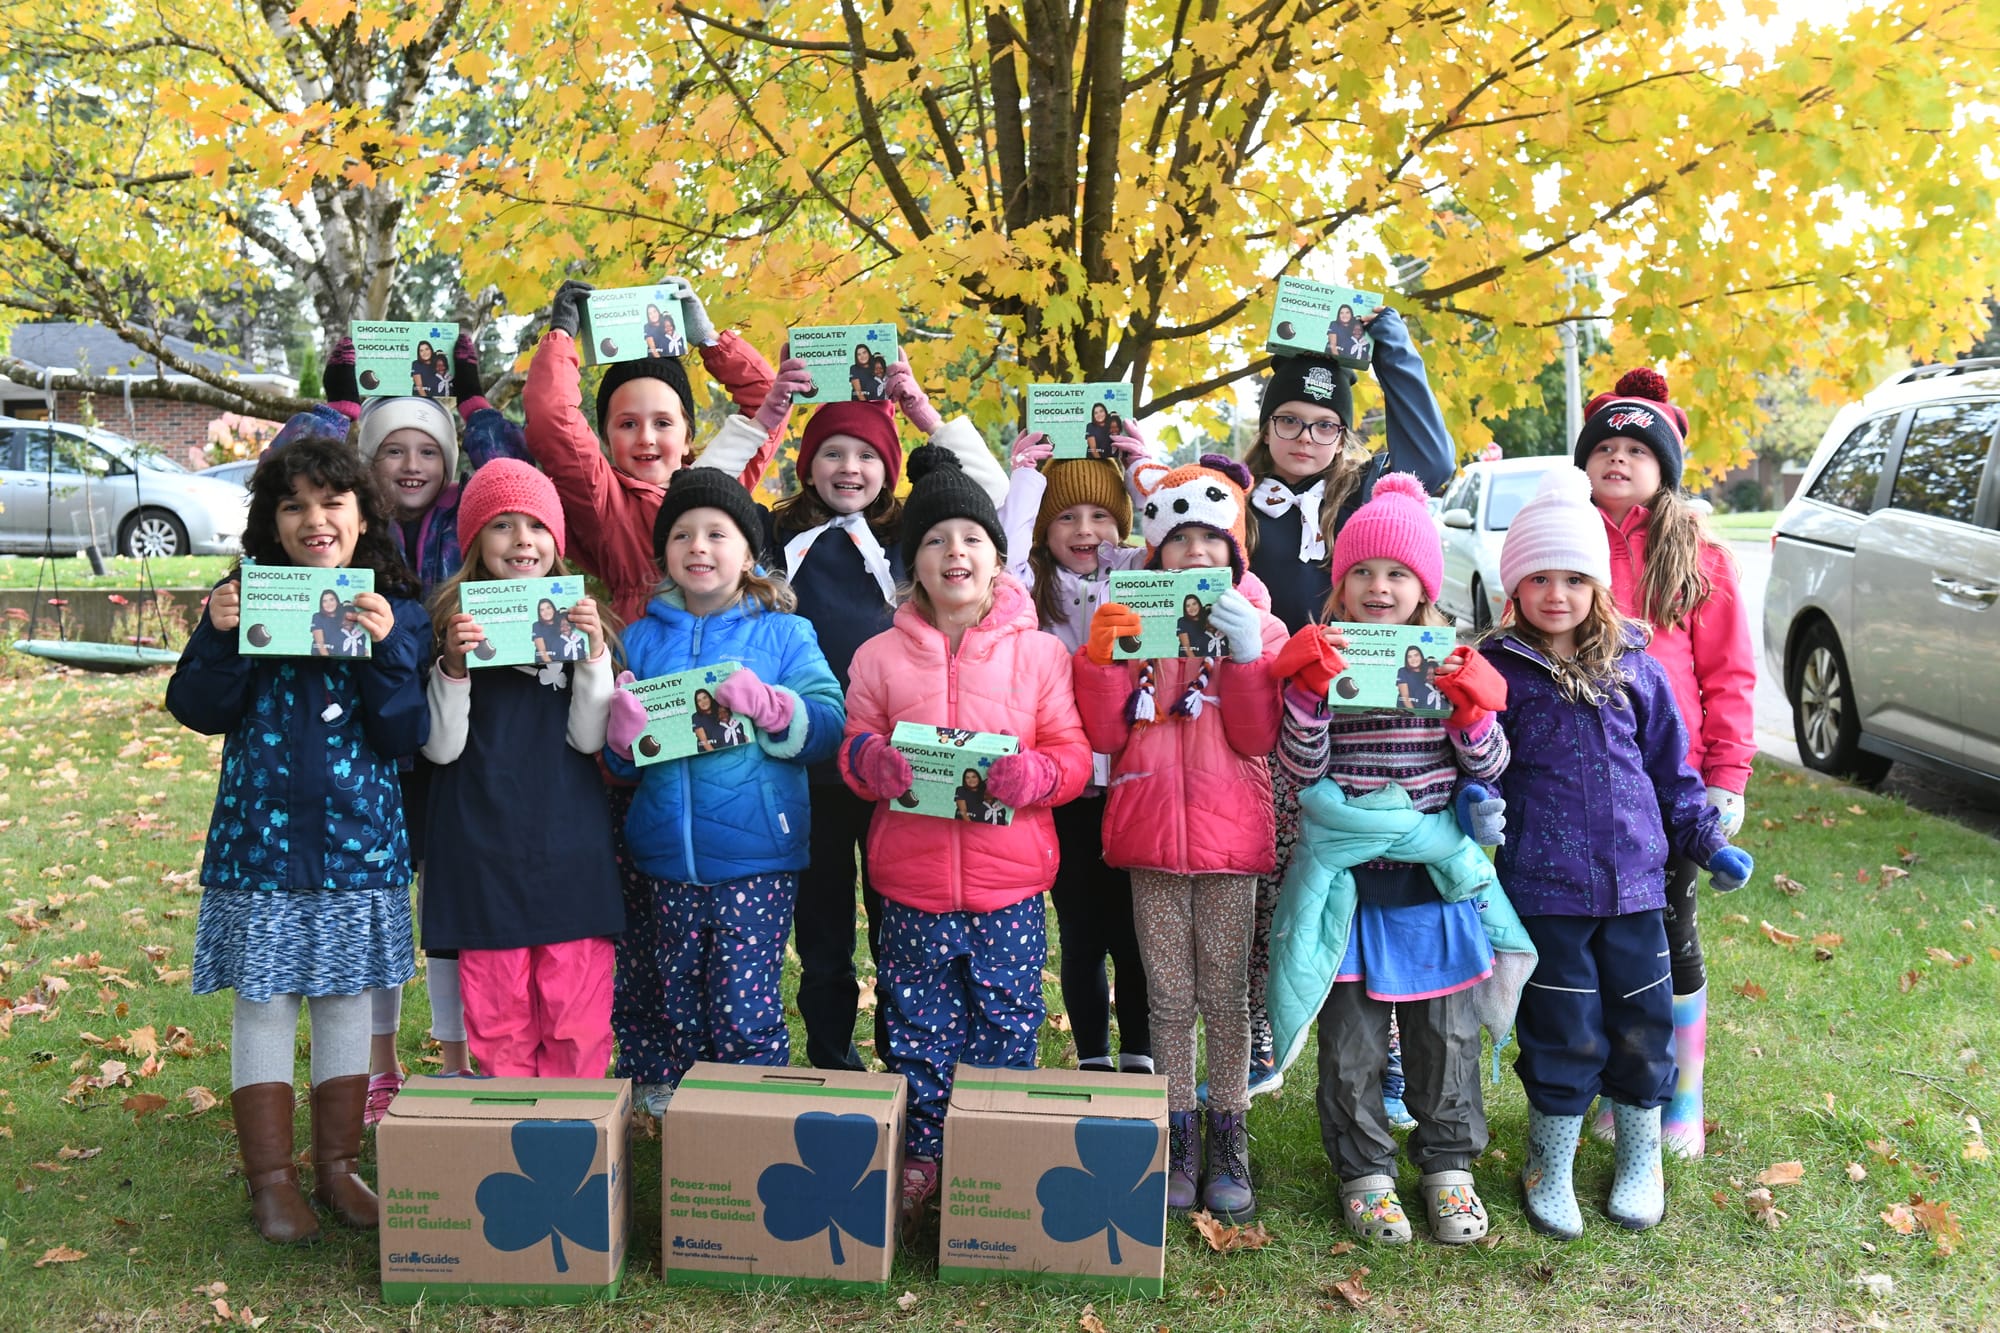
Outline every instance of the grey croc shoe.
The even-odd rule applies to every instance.
[[[1374,1174],[1343,1181],[1339,1190],[1343,1218],[1349,1232],[1360,1239],[1389,1244],[1407,1243],[1412,1237],[1412,1228],[1396,1190],[1394,1177],[1386,1174]]]
[[[1420,1189],[1433,1239],[1444,1244],[1463,1244],[1482,1239],[1488,1232],[1488,1217],[1474,1184],[1472,1173],[1461,1170],[1447,1170],[1421,1175]]]

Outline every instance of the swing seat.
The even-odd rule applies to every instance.
[[[12,646],[16,651],[85,670],[110,673],[126,673],[177,664],[181,654],[170,650],[141,646],[62,640],[32,639],[15,641]]]

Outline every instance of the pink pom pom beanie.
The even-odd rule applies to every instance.
[[[1332,579],[1336,589],[1354,565],[1370,560],[1387,559],[1403,565],[1416,575],[1428,600],[1435,602],[1439,595],[1442,572],[1442,552],[1439,534],[1426,506],[1427,492],[1421,480],[1410,473],[1389,473],[1376,480],[1370,500],[1355,511],[1340,528],[1333,547]]]

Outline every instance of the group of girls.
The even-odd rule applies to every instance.
[[[1440,552],[1422,500],[1452,473],[1452,446],[1407,331],[1393,310],[1370,317],[1386,447],[1361,446],[1350,374],[1324,357],[1277,362],[1244,463],[1214,455],[1169,468],[1125,422],[1104,459],[1057,461],[1038,434],[1015,441],[1009,478],[966,419],[943,420],[903,362],[881,368],[878,401],[819,406],[800,435],[797,490],[766,510],[752,496],[812,379],[799,361],[771,367],[683,291],[686,334],[739,406],[697,453],[686,370],[669,357],[608,366],[586,419],[575,339],[585,285],[559,290],[526,383],[524,432],[485,405],[465,346],[456,396],[476,470],[457,483],[454,426],[434,402],[372,402],[350,433],[346,397],[287,428],[253,479],[247,559],[376,573],[349,613],[373,649],[358,661],[241,658],[234,579],[219,584],[167,692],[177,718],[228,739],[203,871],[195,988],[236,990],[233,1100],[258,1229],[279,1242],[316,1232],[292,1159],[292,1039],[300,996],[311,1006],[314,1198],[354,1226],[374,1225],[374,1199],[354,1168],[364,1117],[394,1096],[394,998],[414,973],[407,887],[416,863],[434,1023],[450,1072],[597,1077],[611,1060],[656,1114],[697,1059],[783,1066],[792,1058],[780,983],[788,937],[802,961],[798,1002],[812,1065],[857,1068],[856,884],[877,971],[874,1051],[911,1089],[901,1185],[907,1218],[934,1202],[953,1068],[1037,1064],[1050,892],[1079,1065],[1166,1075],[1170,1128],[1169,1209],[1254,1217],[1247,1116],[1318,1018],[1320,1123],[1349,1227],[1375,1240],[1411,1235],[1395,1186],[1393,1005],[1401,1004],[1414,1159],[1433,1235],[1451,1243],[1485,1234],[1470,1164],[1487,1142],[1476,1064],[1484,1001],[1540,958],[1519,1002],[1520,1072],[1531,1102],[1528,1219],[1557,1235],[1581,1230],[1567,1167],[1590,1100],[1602,1092],[1620,1156],[1611,1215],[1634,1227],[1659,1218],[1660,1107],[1673,1103],[1700,1142],[1700,1069],[1674,1025],[1699,1022],[1693,868],[1733,887],[1750,868],[1725,835],[1741,814],[1747,669],[1731,568],[1677,497],[1685,420],[1650,379],[1593,404],[1572,475],[1522,511],[1503,561],[1513,610],[1488,655],[1458,647],[1432,674],[1450,716],[1328,711],[1347,621],[1434,626]],[[576,659],[468,672],[484,631],[457,607],[464,580],[562,575],[571,554],[610,591],[569,611]],[[978,796],[1014,812],[1006,822],[942,820],[902,812],[914,775],[889,738],[902,720],[1014,736]],[[640,767],[631,753],[647,722],[633,680],[728,663],[710,698],[755,742]],[[1112,570],[1229,571],[1186,655],[1135,663],[1114,655],[1139,618],[1108,595]],[[1329,925],[1313,960],[1303,904]],[[898,416],[926,440],[905,463]],[[381,1050],[369,1081],[368,1009]]]

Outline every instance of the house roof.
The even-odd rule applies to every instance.
[[[100,325],[89,323],[42,323],[17,325],[11,336],[10,355],[32,365],[61,372],[85,372],[98,375],[128,373],[151,378],[157,369],[153,357]],[[215,370],[252,379],[291,384],[291,378],[279,372],[268,371],[240,357],[203,348],[187,340],[171,336],[162,339],[165,347],[179,357]],[[188,378],[168,369],[164,377],[171,380]]]

